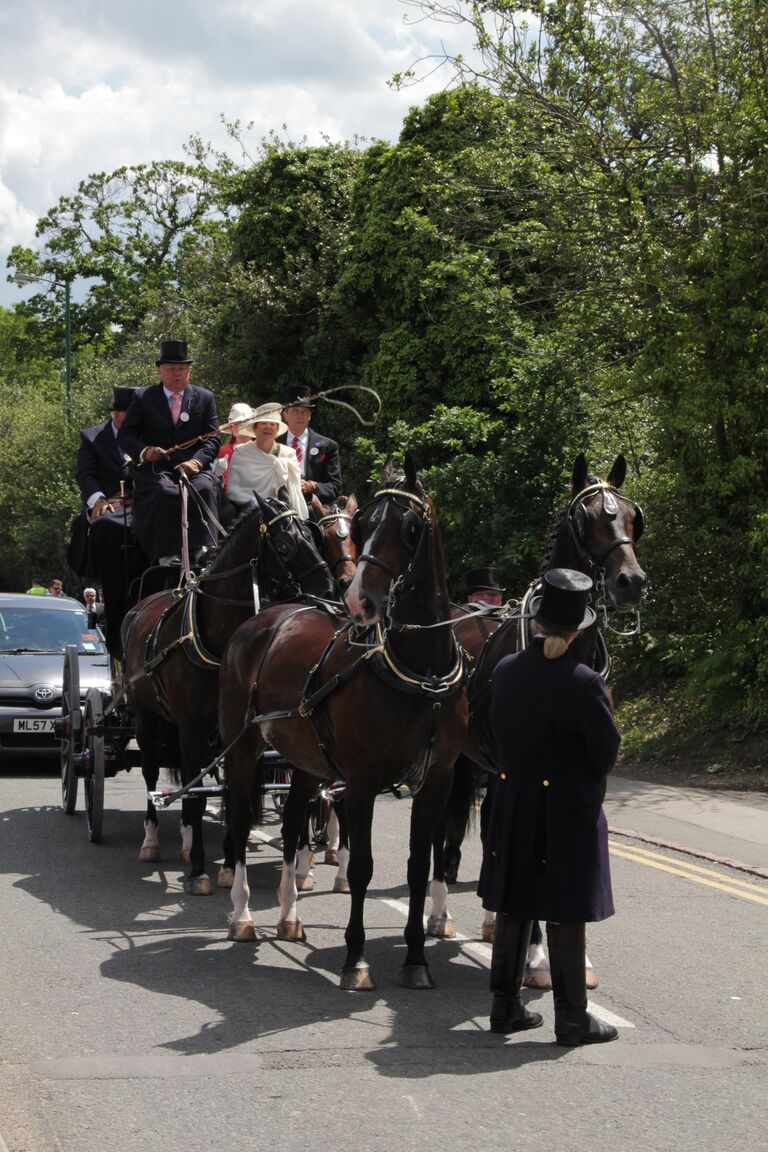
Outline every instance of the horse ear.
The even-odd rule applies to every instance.
[[[358,509],[358,502],[354,493],[351,493],[346,499],[344,506],[344,510],[346,514],[352,516]]]
[[[259,494],[254,491],[253,494],[260,509],[263,516],[264,515],[271,514],[271,510],[265,500]]]
[[[312,508],[318,517],[325,515],[325,509],[316,494],[312,494],[311,504]]]
[[[575,495],[582,491],[586,486],[588,471],[586,458],[583,453],[579,453],[575,461],[572,475],[573,493]]]
[[[404,459],[405,465],[405,478],[410,490],[415,491],[418,483],[417,472],[413,456],[410,450],[406,450]]]
[[[390,454],[386,460],[380,476],[379,484],[383,487],[387,487],[391,482],[394,469],[394,457]]]
[[[621,487],[625,480],[627,467],[625,458],[623,454],[619,454],[616,459],[608,476],[608,483],[613,487],[617,489]]]
[[[290,506],[290,497],[288,488],[284,485],[279,488],[277,495],[277,499],[283,503]]]

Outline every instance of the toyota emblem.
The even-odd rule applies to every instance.
[[[46,687],[42,687],[35,690],[34,695],[35,700],[42,702],[50,700],[53,698],[54,694],[53,689]]]

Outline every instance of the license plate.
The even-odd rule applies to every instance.
[[[53,733],[54,729],[54,722],[53,718],[16,718],[13,722],[13,732],[24,734]]]

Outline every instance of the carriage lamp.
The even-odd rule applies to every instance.
[[[64,287],[65,297],[64,309],[65,323],[65,407],[67,417],[69,417],[71,401],[71,330],[70,297],[71,279],[58,280],[27,273],[16,273],[12,278],[13,282],[22,286],[40,283],[46,284],[56,287]]]

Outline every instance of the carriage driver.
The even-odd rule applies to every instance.
[[[133,539],[132,524],[132,485],[130,460],[117,444],[117,435],[134,391],[128,387],[114,387],[109,421],[82,429],[76,461],[76,481],[85,507],[72,525],[72,539],[68,556],[70,565],[80,576],[97,575],[104,591],[105,631],[108,650],[117,659],[121,657],[120,625],[127,610],[130,584],[146,567],[146,558]]]
[[[201,563],[205,547],[217,544],[218,533],[208,516],[201,516],[200,506],[218,518],[220,483],[210,470],[220,447],[219,424],[213,392],[190,383],[191,358],[187,355],[187,341],[167,340],[161,343],[157,366],[160,383],[136,390],[119,432],[119,446],[131,457],[133,466],[135,524],[137,538],[150,559],[163,565],[178,562],[182,543],[180,474],[184,475],[192,488],[188,505],[189,547],[193,562]]]

